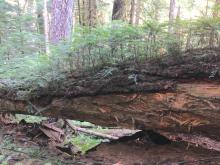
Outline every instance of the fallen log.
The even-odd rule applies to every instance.
[[[220,141],[220,50],[212,50],[204,49],[185,53],[178,57],[170,56],[159,59],[152,59],[136,63],[129,61],[117,65],[105,67],[95,68],[91,71],[66,75],[65,79],[46,82],[45,87],[37,87],[29,86],[10,89],[4,81],[0,80],[0,112],[20,113],[40,115],[66,118],[86,121],[105,126],[119,126],[128,128],[143,129],[183,133],[199,134]]]

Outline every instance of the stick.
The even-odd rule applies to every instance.
[[[92,131],[84,128],[78,127],[72,124],[71,124],[69,120],[65,120],[68,126],[72,129],[76,131],[82,132],[88,134],[96,136],[107,139],[113,140],[117,140],[120,138],[115,136],[105,134],[98,132]]]
[[[218,141],[216,141],[207,137],[196,135],[191,135],[179,133],[172,133],[168,132],[161,131],[157,132],[164,136],[171,140],[172,141],[182,141],[187,142],[193,144],[197,146],[203,147],[203,148],[211,150],[220,151],[220,142]]]

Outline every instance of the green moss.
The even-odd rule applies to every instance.
[[[24,120],[28,123],[38,123],[43,122],[41,121],[48,119],[46,117],[34,116],[28,115],[16,114],[16,118],[17,122],[21,122],[19,121]]]

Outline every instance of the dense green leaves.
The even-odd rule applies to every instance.
[[[193,48],[216,47],[220,47],[220,20],[218,16],[212,17],[208,16],[189,20],[179,17],[175,19],[173,26],[174,30],[173,34],[168,33],[167,29],[169,24],[167,20],[156,19],[156,16],[163,17],[163,15],[156,15],[159,9],[164,10],[168,7],[167,1],[153,0],[148,1],[142,0],[143,5],[142,8],[147,9],[147,13],[142,13],[143,16],[141,25],[137,26],[120,21],[116,21],[94,27],[79,26],[75,26],[71,42],[60,41],[57,45],[50,45],[50,55],[46,56],[43,29],[43,25],[42,10],[43,8],[41,0],[36,0],[36,13],[30,10],[23,10],[19,3],[10,4],[3,0],[0,0],[0,76],[5,78],[16,79],[25,79],[34,81],[40,77],[45,77],[49,79],[54,78],[61,72],[66,71],[77,71],[104,65],[112,65],[129,59],[138,61],[147,58],[157,58],[168,54],[177,55],[182,51]],[[197,4],[193,1],[185,0],[182,4],[187,8],[194,9]],[[211,9],[216,14],[219,9],[219,5],[214,5]]]

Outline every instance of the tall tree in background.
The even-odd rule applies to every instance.
[[[75,12],[76,18],[78,18],[78,23],[83,26],[87,26],[91,27],[96,25],[97,23],[97,0],[77,0],[77,12]]]
[[[175,16],[175,12],[176,0],[170,0],[169,15],[169,21],[168,32],[171,33],[173,32],[173,24]]]
[[[112,16],[112,20],[125,20],[126,18],[126,1],[124,0],[114,0],[113,9]]]
[[[140,20],[141,8],[141,4],[142,4],[141,0],[130,0],[130,18],[129,23],[133,25],[136,24],[134,25],[138,25]]]
[[[47,0],[44,0],[43,16],[44,20],[44,30],[45,44],[45,48],[46,54],[49,54],[49,26],[48,15],[47,4]]]
[[[40,34],[44,34],[44,12],[46,12],[42,10],[44,10],[44,6],[41,4],[41,0],[37,0],[36,3],[36,10],[37,20],[36,18],[37,24],[36,23],[37,28],[37,32]],[[45,1],[44,3],[47,1],[45,0],[43,1]]]
[[[97,22],[97,4],[96,0],[88,0],[88,10],[89,12],[87,20],[88,18],[88,24],[91,28],[91,26],[95,26]]]
[[[77,14],[78,18],[79,25],[82,25],[81,10],[81,7],[80,0],[77,0],[77,4],[78,10]]]
[[[207,0],[206,3],[206,8],[205,15],[207,18],[208,14],[209,4],[209,0]]]
[[[49,38],[51,43],[57,43],[61,40],[69,40],[71,39],[71,35],[73,23],[73,14],[74,0],[52,0],[51,17],[50,34]]]
[[[136,17],[135,24],[138,25],[139,25],[140,20],[141,6],[142,2],[141,4],[141,0],[137,0],[136,5]]]
[[[136,23],[135,22],[135,17],[136,15],[135,14],[137,10],[136,9],[136,0],[131,0],[131,6],[130,15],[130,19],[129,23],[132,24]]]

